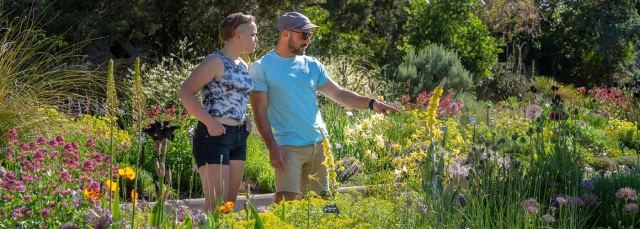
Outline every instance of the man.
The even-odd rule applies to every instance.
[[[327,169],[322,163],[325,159],[322,146],[322,139],[328,135],[318,107],[316,91],[347,108],[370,109],[378,113],[398,112],[398,110],[374,99],[361,96],[351,91],[343,89],[330,79],[321,63],[316,59],[305,55],[305,50],[310,44],[314,29],[320,26],[312,24],[305,15],[295,12],[285,13],[279,20],[277,27],[280,33],[279,40],[275,48],[260,59],[254,62],[249,71],[253,81],[254,89],[250,97],[256,125],[259,133],[268,148],[270,161],[275,170],[276,191],[275,202],[298,199],[309,185],[311,190],[319,194],[329,190]],[[317,179],[309,180],[309,175],[313,175]]]

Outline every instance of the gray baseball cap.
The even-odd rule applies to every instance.
[[[280,33],[284,30],[301,29],[310,29],[316,28],[320,27],[312,23],[311,22],[308,17],[300,13],[296,12],[288,12],[281,16],[279,20],[278,19],[277,27]]]

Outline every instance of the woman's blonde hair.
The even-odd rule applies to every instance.
[[[245,15],[240,12],[231,14],[224,19],[221,23],[219,27],[219,33],[218,33],[220,41],[223,42],[233,37],[235,32],[236,28],[241,25],[247,23],[255,22],[255,18],[251,15]]]

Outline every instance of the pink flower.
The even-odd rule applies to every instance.
[[[10,195],[6,195],[8,196],[5,196],[5,200],[8,201],[10,201],[14,198]]]
[[[49,146],[53,147],[57,147],[59,145],[57,141],[56,140],[53,140],[49,141]]]
[[[63,144],[64,144],[65,140],[63,136],[56,136],[55,140],[60,143]]]
[[[18,138],[18,134],[16,130],[14,129],[10,129],[7,134],[7,138],[8,137],[11,139],[16,139]]]
[[[86,143],[86,147],[94,147],[95,145],[95,143],[93,139],[88,139]]]
[[[65,189],[67,190],[62,190],[61,193],[63,196],[69,195],[73,193],[73,191],[69,189]]]
[[[49,200],[48,205],[50,208],[55,208],[56,204],[54,203],[56,202],[50,201]]]
[[[79,148],[78,144],[76,142],[72,142],[71,145],[74,150],[78,150]]]
[[[16,212],[15,211],[12,213],[12,217],[16,219],[22,218],[23,214],[22,216],[22,213]]]
[[[24,191],[25,191],[26,187],[19,181],[17,181],[16,184],[15,188],[16,190],[21,192]]]
[[[32,149],[36,149],[38,146],[38,144],[37,143],[32,141],[32,142],[29,143],[29,147]]]
[[[45,145],[47,141],[43,136],[41,136],[36,140],[38,141],[36,141],[38,145]]]
[[[84,162],[82,171],[87,172],[93,172],[94,170],[95,165],[95,161],[91,160]]]
[[[19,144],[19,148],[23,150],[29,150],[30,148],[28,144],[22,142],[20,143]]]
[[[46,218],[50,216],[51,214],[49,209],[45,208],[41,210],[41,213],[42,217]]]
[[[27,215],[32,216],[33,215],[33,211],[29,210],[26,212]]]
[[[32,196],[30,195],[25,195],[22,197],[26,200],[31,200]]]
[[[8,173],[7,171],[4,175],[4,177],[8,180],[15,180],[17,178],[10,170]]]
[[[16,138],[15,140],[11,140],[7,143],[10,145],[14,145],[18,143],[18,141]]]
[[[32,176],[26,173],[22,173],[24,174],[21,174],[21,177],[23,181],[31,182],[35,181],[33,177],[30,177]]]
[[[66,171],[63,171],[60,175],[60,177],[59,182],[63,183],[64,182],[71,182],[71,178],[70,174]]]

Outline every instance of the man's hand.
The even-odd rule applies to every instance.
[[[279,146],[274,153],[272,150],[269,154],[270,162],[273,168],[280,171],[286,170],[286,163],[284,162],[288,162],[288,160],[286,156]]]
[[[373,111],[377,113],[382,113],[380,114],[388,115],[388,113],[389,111],[396,112],[396,113],[400,111],[399,110],[384,103],[382,103],[377,100],[375,100],[375,102],[373,104]]]

